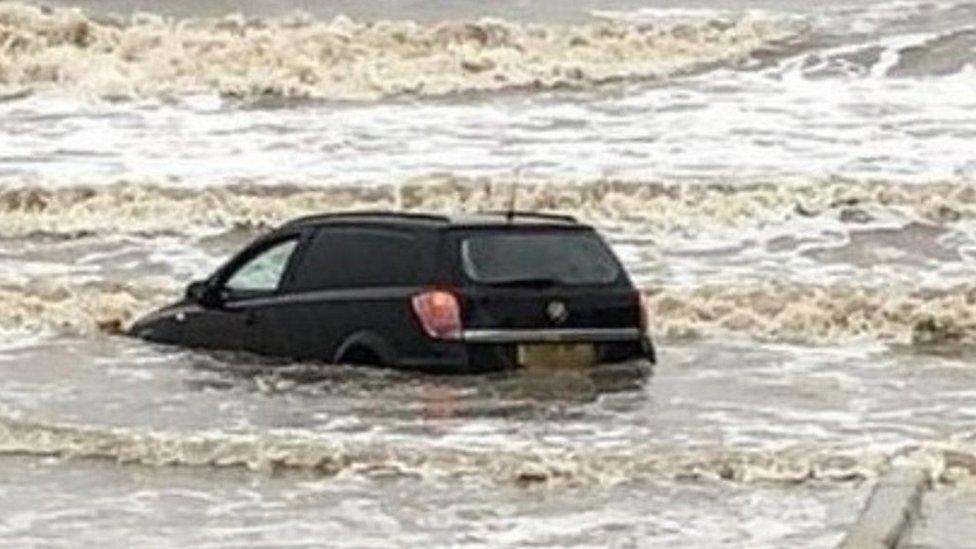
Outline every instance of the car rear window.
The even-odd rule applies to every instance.
[[[614,283],[620,275],[621,269],[617,261],[605,244],[594,232],[553,231],[532,233],[497,233],[473,234],[462,239],[461,246],[461,256],[464,273],[473,281],[488,284],[520,284],[547,283],[571,285],[602,285]]]

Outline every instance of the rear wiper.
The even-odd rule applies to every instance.
[[[560,284],[560,281],[556,279],[547,277],[528,277],[524,278],[514,278],[488,282],[489,285],[499,287],[548,287]]]

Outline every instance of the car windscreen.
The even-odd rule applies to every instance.
[[[573,285],[604,285],[614,283],[620,275],[620,266],[604,242],[594,233],[586,231],[548,231],[544,232],[490,232],[470,234],[461,241],[461,260],[466,275],[475,282],[492,285],[552,284]]]

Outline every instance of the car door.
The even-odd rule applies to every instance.
[[[264,354],[273,354],[277,344],[274,330],[267,322],[267,308],[272,306],[287,273],[299,243],[299,235],[289,235],[256,244],[241,254],[217,274],[215,283],[220,300],[220,305],[205,308],[186,318],[185,338],[190,345],[214,349],[241,350]]]
[[[409,297],[417,292],[417,286],[431,268],[430,254],[422,253],[417,237],[413,232],[385,227],[323,226],[311,235],[289,281],[290,298],[273,310],[274,323],[284,335],[284,352],[289,356],[301,359],[332,360],[343,345],[355,336],[368,334],[384,342],[391,353],[405,349],[411,340],[412,319],[409,304]]]

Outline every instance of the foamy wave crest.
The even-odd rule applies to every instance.
[[[75,10],[37,8],[15,3],[0,4],[0,82],[14,95],[47,89],[69,90],[104,97],[157,97],[212,90],[234,98],[274,97],[343,100],[371,100],[399,95],[428,96],[516,89],[580,89],[609,82],[658,79],[695,72],[713,66],[737,67],[750,63],[753,54],[761,50],[767,56],[782,45],[802,40],[803,29],[772,18],[751,15],[732,20],[707,19],[695,22],[632,24],[606,21],[572,26],[527,25],[499,20],[421,25],[407,21],[355,22],[341,16],[327,23],[300,17],[276,20],[248,20],[238,16],[210,20],[172,20],[150,15],[136,15],[128,21],[92,19]]]
[[[881,342],[919,346],[976,344],[976,286],[895,294],[878,289],[800,284],[757,283],[750,285],[706,286],[687,291],[673,288],[649,288],[651,330],[660,338],[693,338],[731,332],[762,340],[793,343],[821,343],[873,339]],[[11,329],[72,334],[123,333],[137,317],[179,297],[178,283],[151,285],[88,282],[80,284],[51,280],[15,287],[0,287],[0,326]]]
[[[0,180],[0,222],[5,237],[24,237],[33,233],[81,237],[94,233],[164,233],[187,234],[244,227],[269,227],[299,215],[320,212],[365,209],[400,209],[455,213],[506,209],[510,203],[512,178],[498,177],[470,178],[436,174],[391,184],[321,184],[277,182],[273,185],[240,184],[200,185],[191,190],[156,180],[120,181],[112,183],[46,182],[39,184],[12,179]],[[956,182],[898,185],[883,181],[871,182],[832,180],[806,182],[667,183],[652,181],[596,180],[571,181],[526,180],[519,183],[518,204],[521,209],[569,213],[585,220],[633,226],[643,232],[668,233],[711,225],[726,226],[822,217],[862,219],[894,212],[907,221],[947,223],[976,218],[976,183]]]
[[[140,285],[93,283],[81,284],[53,281],[42,281],[19,287],[0,287],[0,327],[5,329],[26,330],[32,332],[83,335],[100,332],[112,334],[122,333],[138,316],[175,299],[179,291],[176,285],[152,287]]]
[[[651,291],[651,313],[656,331],[666,336],[693,337],[718,330],[745,333],[758,339],[773,341],[815,343],[870,338],[886,342],[922,346],[976,343],[976,286],[966,286],[945,290],[899,294],[868,288],[769,283],[746,286],[723,285],[697,288],[687,292],[669,290]]]
[[[416,447],[406,443],[342,441],[295,432],[275,434],[232,434],[217,432],[176,433],[49,423],[0,416],[0,454],[107,460],[118,463],[156,466],[221,467],[266,471],[295,470],[327,475],[408,476],[427,478],[469,478],[488,482],[519,485],[538,484],[604,485],[656,479],[712,479],[748,483],[752,482],[801,483],[809,481],[848,482],[873,477],[888,464],[888,456],[878,451],[838,452],[800,448],[777,451],[702,450],[670,452],[650,448],[617,451],[541,449],[536,451],[504,449],[471,450],[441,446]]]

